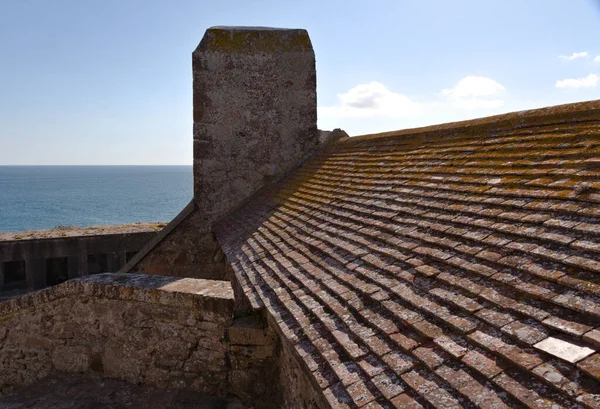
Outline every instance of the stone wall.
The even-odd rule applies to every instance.
[[[47,232],[50,237],[0,240],[0,296],[3,291],[28,289],[40,289],[50,285],[54,285],[69,279],[96,273],[111,272],[117,271],[150,240],[158,233],[154,228],[147,228],[143,231],[124,233],[112,233],[113,231],[124,230],[121,226],[109,226],[102,229],[104,233],[99,232],[95,235],[86,235],[67,237],[52,236],[52,232]],[[30,233],[21,233],[26,237]],[[63,233],[71,234],[70,230]],[[40,235],[45,232],[35,232]]]
[[[126,272],[179,277],[187,277],[218,280],[224,280],[226,272],[226,263],[224,255],[213,233],[209,232],[199,232],[198,227],[202,218],[197,209],[188,214],[175,228],[166,235],[136,263]]]
[[[234,297],[230,282],[119,273],[95,275],[68,281],[57,286],[0,303],[0,396],[54,373],[95,374],[132,383],[162,388],[191,389],[206,395],[233,396],[262,408],[280,408],[282,399],[279,372],[279,339],[264,317],[257,315],[234,318]]]
[[[254,401],[258,408],[268,408],[277,409],[281,408],[281,386],[279,382],[279,341],[275,333],[267,324],[263,316],[258,315],[235,318],[233,325],[229,329],[230,364],[229,383],[231,389],[236,396],[245,401]]]
[[[277,362],[277,367],[278,371],[277,376],[278,393],[280,397],[279,407],[283,409],[294,409],[298,408],[309,409],[325,409],[330,407],[321,390],[306,361],[297,351],[287,336],[295,337],[294,333],[284,334],[281,329],[281,326],[277,324],[276,319],[265,310],[265,319],[270,330],[276,337],[278,341]],[[318,362],[313,359],[311,362],[315,364]],[[239,301],[236,305],[240,305]]]
[[[233,294],[228,282],[123,274],[102,274],[69,281],[55,287],[0,303],[0,392],[5,393],[55,372],[87,373],[95,372],[107,377],[159,387],[189,388],[208,394],[223,395],[228,393],[229,360],[228,355],[227,331],[233,320]]]
[[[281,386],[281,408],[288,409],[302,408],[305,409],[325,409],[330,407],[321,392],[321,390],[314,380],[305,364],[297,354],[294,348],[289,343],[282,341],[279,363],[280,367],[280,372],[279,383]]]

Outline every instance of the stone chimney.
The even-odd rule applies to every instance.
[[[272,182],[291,169],[318,146],[315,56],[307,30],[254,27],[213,27],[208,29],[193,55],[193,83],[194,197],[202,219],[201,231],[209,231],[214,222],[239,205],[262,187]]]

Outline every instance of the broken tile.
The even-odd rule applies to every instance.
[[[537,343],[534,347],[549,354],[571,363],[575,363],[594,353],[595,351],[585,346],[582,346],[578,343],[554,337],[549,337],[544,340]]]

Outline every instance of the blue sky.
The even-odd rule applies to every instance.
[[[551,105],[600,98],[600,3],[592,0],[433,0],[335,0],[271,1],[105,0],[96,2],[76,0],[0,0],[0,165],[40,164],[192,164],[191,54],[207,28],[214,25],[253,25],[306,28],[311,36],[317,59],[319,128],[341,127],[353,135],[413,127]]]

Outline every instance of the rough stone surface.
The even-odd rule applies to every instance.
[[[259,315],[252,315],[250,316],[237,318],[229,329],[229,339],[232,344],[243,345],[270,346],[275,344],[276,336],[274,332],[265,327]]]
[[[259,314],[245,317],[236,318],[229,329],[230,357],[231,371],[229,375],[229,384],[231,389],[239,397],[245,401],[251,400],[257,402],[257,407],[278,409],[281,401],[281,390],[278,377],[278,340],[275,333]]]
[[[249,409],[253,406],[243,405],[238,399],[209,396],[193,391],[177,389],[161,389],[138,385],[112,379],[108,379],[92,375],[85,376],[61,373],[51,375],[4,397],[0,397],[0,407],[4,409],[85,409],[147,408],[180,409]]]
[[[199,227],[203,219],[200,213],[196,209],[129,271],[129,272],[146,274],[221,280],[225,279],[226,265],[225,258],[214,235],[209,232],[199,232]]]
[[[54,377],[59,372],[98,376],[153,387],[191,390],[203,394],[219,396],[233,395],[260,408],[279,408],[282,390],[279,386],[279,345],[277,336],[261,315],[247,316],[233,320],[233,291],[230,282],[121,273],[96,275],[69,281],[60,285],[0,303],[0,395],[27,386],[46,376]],[[41,398],[40,402],[62,402],[63,397],[52,394]],[[80,389],[80,381],[74,380],[74,390]],[[64,382],[59,382],[58,389],[62,387]]]
[[[93,373],[120,380],[163,388],[191,389],[202,393],[222,396],[227,393],[228,365],[227,328],[232,324],[233,308],[233,293],[228,282],[125,274],[102,274],[69,281],[55,287],[8,301],[0,304],[0,393],[6,393],[56,372]]]
[[[102,272],[116,272],[124,265],[128,254],[137,252],[150,240],[154,237],[164,224],[136,224],[117,226],[91,227],[86,229],[68,228],[45,231],[38,231],[0,234],[0,297],[13,295],[26,291],[43,288],[53,283],[48,282],[47,266],[49,259],[67,258],[64,272],[61,276],[65,279],[79,277],[94,273],[89,267],[88,256],[92,255],[97,256],[102,255],[106,257],[106,264]],[[13,288],[6,280],[5,264],[10,262],[23,262],[26,270],[26,278],[24,282],[18,284],[20,288]]]
[[[322,409],[331,407],[326,401],[318,385],[314,385],[315,380],[306,365],[297,354],[293,347],[286,341],[282,338],[282,345],[280,355],[280,375],[279,382],[282,392],[282,408],[291,409],[299,408],[310,409]]]
[[[200,211],[200,231],[209,232],[213,222],[243,202],[262,187],[274,181],[295,166],[318,146],[318,133],[316,125],[316,77],[314,53],[307,31],[298,29],[213,27],[208,29],[193,55],[194,145],[194,196]]]

